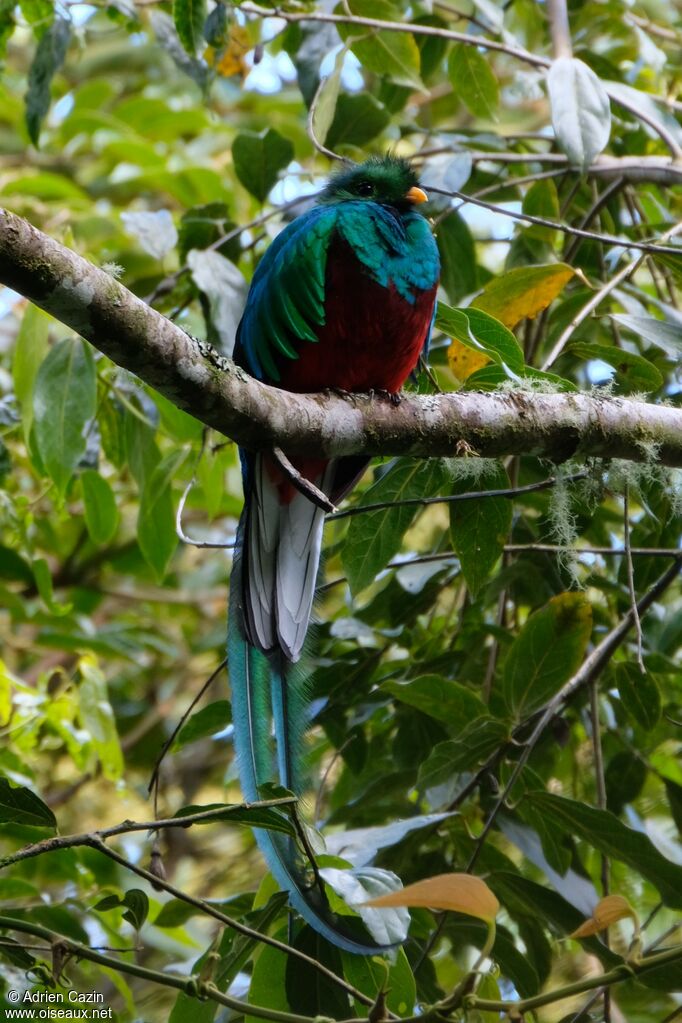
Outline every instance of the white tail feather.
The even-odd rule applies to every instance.
[[[288,503],[280,503],[277,485],[269,476],[263,455],[256,455],[254,464],[251,513],[247,532],[248,562],[246,597],[248,619],[255,643],[266,652],[279,647],[291,662],[299,660],[311,615],[321,550],[324,521],[324,512],[303,495],[296,492]],[[327,494],[335,471],[330,463],[322,479],[311,480]]]

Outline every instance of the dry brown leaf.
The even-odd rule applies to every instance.
[[[583,924],[570,935],[571,938],[582,938],[595,935],[621,919],[631,918],[637,922],[637,916],[629,901],[622,895],[609,895],[601,899],[597,904],[591,917],[586,920]]]
[[[476,917],[489,923],[494,920],[499,909],[499,902],[491,890],[483,880],[472,875],[461,873],[449,873],[428,878],[369,901],[365,904],[374,907],[425,907],[437,910],[455,911]]]

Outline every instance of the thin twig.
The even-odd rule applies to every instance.
[[[598,809],[606,810],[607,798],[602,745],[599,706],[599,693],[598,678],[593,678],[590,684],[590,715],[592,735],[593,758],[597,800]],[[602,897],[609,894],[609,860],[606,854],[601,854],[601,873]],[[611,1023],[610,991],[605,987],[603,994],[604,1023]],[[639,622],[639,616],[634,605],[634,621]],[[609,936],[607,927],[605,937],[605,943],[609,948]]]
[[[547,7],[550,30],[552,40],[554,59],[571,58],[573,54],[566,0],[548,0]]]
[[[577,328],[602,302],[607,296],[640,267],[645,257],[644,252],[607,281],[600,289],[578,312],[561,334],[542,366],[542,371],[546,370],[554,363]],[[662,236],[662,240],[667,240],[673,237],[682,230],[682,221],[670,229]],[[627,243],[624,248],[641,247],[641,243]],[[661,247],[656,247],[656,251],[661,251]],[[646,251],[653,251],[650,247]]]
[[[557,989],[545,991],[537,995],[516,1001],[507,1001],[483,999],[473,995],[464,1000],[464,1006],[470,1010],[488,1013],[516,1013],[517,1017],[530,1013],[534,1010],[587,991],[608,986],[645,974],[662,966],[682,959],[682,945],[636,961],[620,964],[608,972],[584,979]],[[420,1023],[420,1017],[403,1019],[403,1023]]]
[[[254,3],[242,3],[239,9],[244,13],[269,18],[281,18],[289,22],[309,21],[334,24],[348,24],[359,27],[447,39],[507,54],[533,66],[546,68],[550,63],[548,58],[533,54],[525,49],[496,41],[480,35],[472,35],[434,26],[415,24],[407,22],[397,22],[361,16],[334,14],[316,10],[301,12],[295,12],[277,7],[267,8],[259,6]]]
[[[94,849],[116,862],[121,866],[145,880],[156,889],[162,889],[181,901],[197,909],[246,937],[268,945],[287,955],[301,960],[365,1005],[373,1005],[373,1000],[339,977],[334,972],[312,957],[276,939],[224,914],[209,902],[191,896],[142,867],[131,862],[110,847],[95,833],[68,837],[81,839],[78,845]],[[51,841],[59,841],[59,838],[37,843],[27,849],[33,849],[32,857],[48,851],[46,845]],[[24,849],[17,854],[0,862],[0,867],[19,858],[28,858]],[[0,917],[0,926],[14,926],[7,923],[6,918]],[[301,1017],[291,1017],[292,1023],[301,1023]],[[255,1015],[250,1006],[247,1014]],[[158,826],[158,822],[154,822],[153,827]],[[177,823],[183,824],[180,818]]]
[[[225,657],[204,683],[199,691],[194,697],[165,742],[155,763],[147,790],[150,794],[153,788],[157,785],[160,768],[165,757],[176,737],[194,708],[220,673],[228,665]],[[158,786],[155,790],[155,804],[157,796]]]
[[[343,157],[327,147],[324,144],[317,136],[315,130],[314,120],[318,105],[323,91],[327,83],[329,76],[320,79],[319,83],[312,102],[309,109],[306,124],[306,130],[309,138],[314,148],[321,154],[334,161],[338,161],[352,166],[353,161]]]
[[[227,541],[202,541],[194,539],[186,535],[183,530],[182,519],[186,502],[190,492],[196,481],[196,477],[194,474],[187,484],[180,498],[176,512],[175,527],[177,536],[181,542],[199,549],[234,549],[237,540]]]
[[[80,960],[87,960],[121,973],[126,974],[183,992],[191,997],[209,999],[225,1006],[241,1016],[251,1016],[262,1019],[271,1020],[275,1023],[315,1023],[314,1018],[266,1008],[244,1002],[222,992],[213,983],[201,983],[194,977],[180,977],[164,972],[157,971],[122,959],[115,959],[98,951],[91,947],[57,933],[33,922],[8,916],[0,916],[0,927],[20,933],[25,933],[47,940],[53,950],[58,945],[64,954]]]
[[[529,543],[527,544],[505,544],[502,549],[506,553],[541,553],[585,555],[592,556],[622,556],[626,554],[625,548],[598,547],[568,547],[559,544]],[[413,565],[458,559],[458,554],[453,549],[409,558],[401,558],[390,561],[386,567],[399,569]],[[676,559],[680,556],[680,548],[631,548],[630,555],[638,557],[660,557]],[[341,576],[320,585],[316,592],[320,594],[346,582],[348,578]]]
[[[423,507],[435,504],[444,504],[495,497],[512,498],[521,494],[539,491],[551,488],[556,484],[556,477],[552,476],[542,481],[518,487],[473,491],[459,494],[425,498],[412,498],[391,502],[380,502],[364,505],[358,505],[339,511],[328,517],[329,520],[336,520],[355,515],[383,510],[390,508],[415,506]],[[590,474],[584,470],[563,478],[568,482],[574,482],[585,478]]]
[[[281,448],[273,447],[271,454],[274,460],[289,480],[295,489],[309,500],[317,507],[333,516],[337,511],[336,507],[318,487],[302,475],[291,462]]]
[[[646,252],[657,252],[663,254],[679,256],[682,251],[679,247],[661,245],[654,242],[640,242],[611,235],[588,231],[557,221],[513,210],[491,203],[480,200],[473,195],[469,195],[458,191],[450,191],[433,186],[429,186],[429,191],[450,197],[460,199],[462,204],[472,204],[518,221],[550,228],[566,234],[601,242],[626,249],[634,249]],[[680,224],[662,237],[669,238],[680,229]]]
[[[230,804],[184,816],[141,822],[126,820],[117,825],[91,832],[51,837],[24,847],[16,853],[3,857],[0,861],[0,869],[25,860],[58,850],[90,845],[99,849],[99,843],[106,839],[133,832],[150,832],[177,827],[186,828],[198,823],[205,823],[215,820],[225,822],[231,812],[241,812],[276,807],[290,807],[296,803],[296,797],[286,796],[261,801]]]
[[[630,539],[629,485],[626,481],[623,496],[623,510],[624,544],[628,585],[631,607],[634,618],[636,637],[637,661],[641,673],[645,675],[646,671],[643,660],[643,639],[641,622],[637,610],[637,602],[634,578],[634,570]]]

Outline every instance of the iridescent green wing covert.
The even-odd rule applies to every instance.
[[[249,300],[237,334],[235,359],[254,376],[267,382],[278,382],[280,378],[275,356],[298,358],[298,352],[294,346],[297,341],[317,342],[317,329],[324,324],[325,273],[328,247],[337,222],[338,210],[333,207],[315,207],[291,223],[278,235],[261,260],[252,281]]]

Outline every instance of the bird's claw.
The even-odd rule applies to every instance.
[[[356,396],[351,392],[339,387],[327,387],[324,393],[338,397],[344,400],[350,400],[356,406]]]
[[[369,393],[370,401],[377,397],[390,402],[392,406],[396,407],[402,402],[402,395],[398,392],[393,392],[383,389],[370,389]]]

